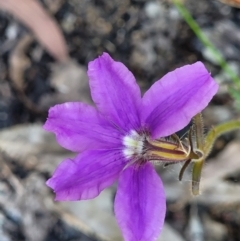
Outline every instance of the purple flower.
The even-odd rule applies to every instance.
[[[56,194],[56,200],[80,200],[94,198],[104,189],[118,180],[118,188],[115,200],[115,214],[126,241],[149,241],[156,240],[163,226],[166,210],[166,200],[163,185],[150,160],[157,158],[148,148],[149,143],[156,144],[160,138],[168,136],[178,131],[187,125],[192,117],[204,109],[217,91],[218,86],[212,78],[201,62],[179,68],[169,73],[153,84],[141,99],[140,90],[133,75],[122,63],[114,61],[108,54],[104,54],[89,64],[88,73],[92,98],[96,107],[81,103],[74,102],[57,105],[50,109],[48,119],[44,126],[45,130],[54,132],[60,145],[74,152],[80,152],[74,159],[66,159],[58,167],[51,178],[47,181],[47,185],[53,189]]]

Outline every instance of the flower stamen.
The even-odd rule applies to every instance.
[[[174,137],[174,139],[170,138],[165,138],[153,140],[151,138],[147,133],[143,132],[139,133],[133,130],[128,135],[123,138],[123,144],[124,146],[123,153],[126,158],[129,159],[131,164],[138,162],[140,164],[146,161],[158,161],[176,163],[180,161],[184,161],[188,159],[190,152],[190,148],[189,143],[185,145],[179,138]],[[128,162],[128,166],[130,165]]]

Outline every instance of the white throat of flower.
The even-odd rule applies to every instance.
[[[141,158],[143,154],[144,144],[146,137],[145,135],[141,135],[139,134],[134,130],[133,129],[130,133],[123,138],[123,143],[124,147],[123,152],[124,156],[128,159],[130,159],[133,157],[137,157]]]

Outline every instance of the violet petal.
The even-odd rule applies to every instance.
[[[88,69],[88,73],[92,98],[97,106],[98,110],[118,127],[127,132],[133,129],[137,130],[140,126],[140,121],[138,112],[141,101],[141,95],[140,90],[132,73],[128,70],[126,66],[119,62],[115,62],[107,53],[105,53],[95,60],[89,63]]]
[[[119,225],[124,237],[124,241],[152,241],[157,239],[163,226],[166,210],[166,199],[162,182],[153,167],[151,163],[147,163],[138,167],[131,166],[125,170],[123,172],[120,177],[117,194],[115,200],[115,214]]]
[[[61,145],[69,150],[79,152],[88,149],[111,148],[115,146],[119,146],[120,141],[120,133],[113,127],[101,117],[95,108],[86,104],[78,102],[70,102],[68,103],[60,104],[53,107],[49,110],[49,115],[47,120],[43,128],[48,131],[54,132],[59,143]]]
[[[191,118],[204,109],[218,90],[218,84],[215,82],[201,62],[196,63],[191,65],[187,65],[170,72],[161,79],[154,83],[150,89],[144,94],[142,102],[142,110],[141,115],[142,123],[145,124],[150,131],[153,138],[157,138],[170,135],[178,131],[184,127],[190,122]]]
[[[109,150],[89,150],[91,151],[86,151],[80,154],[73,160],[67,159],[60,164],[55,171],[52,177],[48,180],[46,184],[53,189],[56,194],[55,200],[63,201],[70,200],[70,201],[79,200],[90,199],[95,197],[104,189],[112,184],[118,178],[120,173],[124,167],[126,163],[125,159],[122,156],[121,152],[117,151]]]

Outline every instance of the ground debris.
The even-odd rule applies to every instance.
[[[107,52],[115,59],[124,63],[134,74],[143,92],[153,83],[169,71],[186,64],[190,64],[199,60],[203,62],[211,73],[221,84],[220,93],[215,96],[210,107],[205,116],[208,128],[215,124],[240,117],[234,110],[233,101],[229,95],[228,88],[230,83],[229,78],[206,52],[204,47],[181,17],[177,10],[170,1],[118,0],[103,0],[99,1],[87,0],[41,0],[41,4],[52,16],[63,33],[70,56],[65,62],[57,63],[20,23],[5,13],[0,13],[0,129],[0,201],[0,241],[68,241],[123,240],[115,220],[113,212],[113,202],[116,186],[105,191],[95,200],[72,203],[54,203],[54,194],[45,186],[45,182],[60,162],[66,158],[74,156],[56,143],[55,137],[42,129],[49,107],[67,101],[82,101],[91,103],[87,75],[87,64],[103,52]],[[240,201],[239,194],[240,173],[239,168],[239,143],[235,141],[238,133],[231,133],[216,143],[216,148],[204,168],[201,186],[202,194],[196,199],[191,194],[191,173],[187,171],[182,182],[178,181],[179,170],[182,164],[173,165],[163,169],[160,165],[157,169],[164,183],[168,207],[167,220],[159,240],[187,241],[190,223],[194,223],[204,231],[204,241],[239,241],[239,205]],[[220,50],[233,69],[239,70],[239,10],[227,6],[218,1],[201,1],[185,0],[185,5],[200,26]],[[191,219],[191,207],[195,202],[198,208],[198,216]],[[57,53],[66,56],[66,49]],[[191,233],[195,234],[197,229],[193,228]]]

